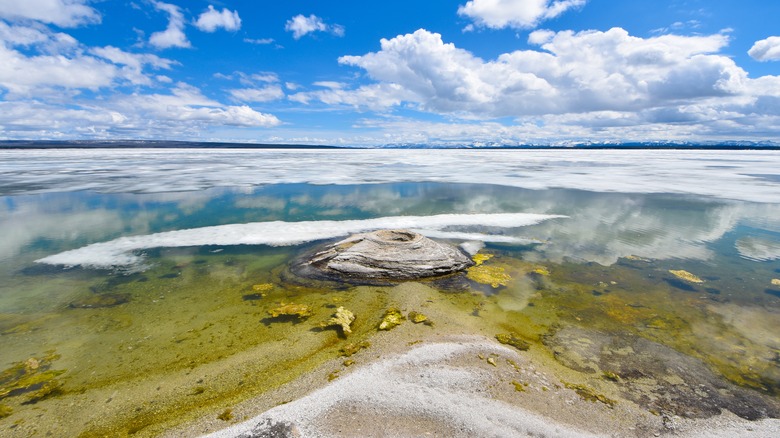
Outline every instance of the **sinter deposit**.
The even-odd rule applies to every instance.
[[[299,261],[296,267],[301,275],[335,279],[382,280],[408,280],[446,275],[466,269],[474,264],[472,260],[460,250],[452,246],[434,241],[420,234],[406,230],[379,230],[374,232],[357,234],[329,246],[324,250],[315,254],[308,260]]]

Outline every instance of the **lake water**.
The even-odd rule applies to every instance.
[[[696,361],[720,380],[770,401],[780,392],[780,153],[752,151],[715,151],[234,150],[58,150],[0,151],[0,370],[0,436],[154,434],[173,424],[271,389],[342,353],[345,341],[334,331],[321,332],[317,325],[341,305],[359,314],[351,340],[369,340],[384,310],[393,303],[392,285],[369,286],[323,283],[294,277],[286,267],[297,256],[326,240],[365,230],[399,224],[456,245],[466,241],[490,257],[482,274],[429,282],[432,307],[439,300],[464,317],[513,332],[576,373],[616,372],[630,391],[642,391],[627,371],[578,347],[584,337],[607,334],[615,345],[638,339]],[[314,314],[305,320],[271,318],[268,310],[292,302],[309,306]],[[667,406],[649,404],[649,409],[678,409],[684,403],[672,401]],[[632,371],[651,377],[655,371],[640,363]],[[745,418],[771,414],[770,408],[743,413]],[[706,417],[706,408],[687,414]]]

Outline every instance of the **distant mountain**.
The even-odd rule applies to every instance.
[[[718,141],[694,142],[672,141],[622,142],[560,142],[548,144],[510,144],[494,142],[482,142],[465,144],[439,143],[418,144],[414,143],[377,145],[373,148],[394,149],[675,149],[742,150],[747,149],[780,150],[780,142],[772,141],[738,141]],[[66,140],[60,141],[38,140],[0,140],[0,149],[43,149],[66,148],[197,148],[242,149],[307,149],[372,148],[367,146],[355,146],[351,147],[324,145],[239,143],[147,140]]]

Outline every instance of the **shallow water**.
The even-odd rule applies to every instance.
[[[164,242],[157,233],[235,224],[279,222],[275,234],[285,233],[289,223],[309,222],[315,232],[319,224],[400,216],[523,213],[549,215],[530,225],[497,222],[494,226],[441,223],[437,230],[516,239],[515,243],[487,242],[481,252],[493,256],[483,264],[500,284],[482,284],[463,274],[443,282],[423,282],[432,288],[430,303],[484,322],[491,329],[513,332],[555,356],[563,365],[582,373],[620,372],[611,358],[577,346],[581,343],[636,348],[638,338],[677,361],[676,353],[699,361],[720,380],[776,400],[780,386],[780,286],[771,280],[780,278],[780,157],[764,153],[697,154],[689,152],[631,152],[356,151],[352,162],[348,151],[175,151],[17,151],[0,153],[0,370],[0,404],[8,415],[0,420],[0,435],[157,433],[154,426],[227,405],[278,386],[341,352],[346,344],[369,340],[386,308],[394,304],[393,287],[318,283],[293,277],[285,268],[293,258],[321,242],[313,240],[283,246],[209,244],[171,248],[151,245],[133,253],[140,262],[99,269],[38,263],[41,258],[129,236]],[[360,315],[347,342],[336,330],[319,328],[340,305]],[[270,318],[271,309],[290,302],[309,305],[314,314],[305,320]],[[637,392],[629,373],[658,373],[641,360],[622,371],[627,391]],[[683,270],[695,275],[701,282],[682,279],[670,272]],[[680,409],[674,402],[647,409]]]

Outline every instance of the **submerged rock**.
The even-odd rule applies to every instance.
[[[331,245],[310,257],[300,259],[293,265],[293,270],[296,274],[308,277],[338,280],[410,280],[448,275],[465,269],[473,265],[473,261],[460,250],[452,246],[434,241],[417,233],[406,230],[379,230],[374,232],[357,234]]]

